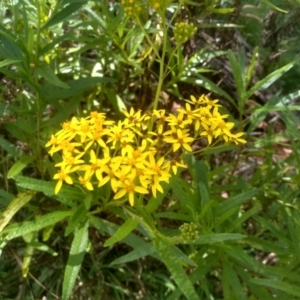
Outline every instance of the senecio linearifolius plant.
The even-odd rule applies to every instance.
[[[107,120],[105,113],[97,112],[91,112],[89,116],[84,118],[73,117],[70,121],[64,122],[60,131],[53,135],[46,145],[49,149],[50,156],[55,153],[60,155],[61,161],[56,164],[58,171],[54,176],[57,181],[55,191],[56,195],[64,183],[79,185],[90,191],[100,188],[106,184],[110,184],[115,199],[127,198],[131,206],[134,205],[136,193],[140,196],[151,193],[155,198],[158,192],[163,192],[162,182],[169,183],[170,177],[177,173],[178,168],[186,168],[182,157],[186,153],[193,153],[193,145],[203,138],[207,140],[208,147],[221,143],[245,143],[242,132],[235,133],[231,131],[234,126],[233,122],[226,122],[228,116],[220,113],[218,100],[211,100],[205,95],[198,97],[192,96],[187,100],[184,108],[178,108],[175,113],[168,113],[162,109],[157,109],[163,81],[168,71],[164,62],[168,37],[165,11],[172,2],[171,0],[151,0],[145,1],[121,0],[124,12],[143,30],[139,17],[143,9],[152,9],[161,19],[161,24],[164,38],[161,55],[149,35],[145,32],[146,39],[151,44],[160,64],[160,71],[155,99],[153,101],[153,111],[144,114],[140,111],[123,111],[125,119],[121,121]],[[194,35],[197,28],[191,23],[175,22],[173,29],[173,37],[177,45],[174,51]],[[172,20],[176,19],[175,11]]]
[[[203,138],[207,140],[208,147],[220,143],[245,143],[242,132],[232,133],[234,123],[226,122],[227,114],[220,114],[218,100],[211,100],[203,95],[198,98],[191,96],[190,100],[186,100],[185,107],[178,108],[176,113],[168,113],[162,109],[143,114],[131,108],[129,112],[124,110],[125,119],[117,122],[107,119],[105,113],[91,112],[89,116],[84,118],[73,117],[70,121],[62,123],[62,129],[52,136],[46,145],[49,149],[49,154],[60,153],[61,161],[55,165],[59,171],[53,176],[57,181],[55,193],[59,192],[64,182],[74,185],[78,184],[90,191],[109,183],[114,194],[114,199],[125,197],[133,207],[136,194],[151,194],[156,198],[157,192],[163,192],[162,182],[168,183],[172,175],[177,173],[178,168],[187,168],[182,159],[183,154],[193,152],[193,144]]]

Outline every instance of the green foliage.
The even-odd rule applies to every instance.
[[[129,1],[71,1],[3,0],[0,6],[0,272],[0,299],[88,299],[275,299],[300,299],[299,281],[300,241],[299,181],[300,147],[299,99],[300,95],[298,57],[299,3],[295,1],[228,1],[140,1],[133,10]],[[103,112],[117,123],[122,117],[122,110],[131,107],[142,110],[163,109],[172,112],[193,94],[197,98],[206,93],[211,99],[220,98],[223,115],[227,114],[239,130],[246,132],[246,145],[219,144],[207,145],[206,140],[197,140],[192,153],[185,153],[183,159],[188,168],[181,168],[168,182],[161,182],[163,193],[136,198],[133,208],[123,200],[114,200],[111,188],[106,185],[91,192],[78,185],[72,186],[64,185],[55,196],[55,164],[61,161],[56,152],[52,157],[47,153],[45,144],[64,122],[74,116],[86,118],[93,111]],[[177,24],[194,24],[180,29]]]

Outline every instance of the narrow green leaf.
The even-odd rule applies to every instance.
[[[55,183],[36,179],[18,175],[14,177],[15,182],[16,180],[17,185],[25,188],[31,190],[42,192],[45,194],[54,198],[68,206],[73,207],[76,205],[75,201],[77,201],[82,202],[82,198],[83,196],[79,189],[69,186],[63,186],[61,190],[58,195],[54,195]]]
[[[17,175],[29,164],[33,161],[34,161],[35,157],[34,156],[30,156],[24,155],[19,160],[14,163],[8,172],[7,176],[8,178],[12,178],[12,177]]]
[[[272,279],[252,279],[251,282],[256,284],[265,286],[279,290],[283,291],[291,295],[298,297],[300,297],[300,287],[295,285],[284,282],[280,280]]]
[[[248,270],[238,266],[236,263],[234,267],[238,274],[241,278],[247,285],[250,289],[255,296],[256,294],[257,299],[271,300],[275,299],[271,295],[267,288],[263,286],[257,285],[251,282],[252,277],[251,275],[253,274],[249,274]]]
[[[267,0],[261,0],[261,1],[272,8],[276,10],[284,13],[288,13],[288,11],[282,9],[275,5],[271,2]]]
[[[35,242],[30,243],[31,246],[35,248],[34,249],[39,251],[46,252],[53,256],[58,256],[58,253],[56,252],[47,245],[43,243],[34,241]]]
[[[221,14],[226,14],[234,12],[235,9],[233,8],[213,8],[210,7],[206,8],[206,10],[212,13]]]
[[[237,89],[239,100],[239,101],[243,100],[240,98],[243,96],[245,88],[244,76],[242,67],[241,62],[241,61],[237,59],[231,49],[228,52],[228,56],[230,63],[234,79]],[[242,55],[241,52],[240,55]]]
[[[112,236],[105,242],[104,247],[107,247],[123,239],[137,227],[138,221],[135,219],[132,218],[125,221],[114,234],[113,236]]]
[[[51,225],[59,222],[69,216],[72,215],[73,211],[55,211],[55,212],[44,215],[33,221],[27,221],[20,223],[10,225],[2,231],[2,235],[5,235],[5,238],[7,241],[24,235],[31,232],[34,232]]]
[[[70,252],[67,264],[65,271],[64,279],[63,283],[62,300],[67,300],[70,298],[73,289],[84,257],[88,242],[88,232],[89,222],[85,221],[78,229],[75,233]]]
[[[43,78],[47,81],[55,86],[57,86],[65,89],[69,89],[69,86],[65,83],[60,80],[56,75],[52,69],[48,65],[44,64],[42,66],[36,67],[35,71]]]
[[[113,106],[115,111],[119,113],[123,112],[121,111],[127,109],[125,104],[119,95],[117,95],[115,91],[110,89],[105,89],[105,92],[109,100]]]
[[[220,204],[217,210],[216,211],[216,216],[222,215],[223,214],[227,211],[239,206],[239,205],[248,200],[258,193],[259,190],[255,188],[240,194],[234,197],[224,200],[224,202]]]
[[[6,191],[2,189],[0,189],[0,204],[4,206],[6,206],[10,204],[12,200],[16,197],[13,194],[9,193]]]
[[[84,201],[85,210],[88,211],[89,211],[91,207],[91,203],[93,199],[93,197],[91,193],[90,193],[87,195],[86,196],[83,201]]]
[[[245,86],[247,87],[251,81],[255,67],[255,63],[257,59],[258,55],[258,47],[259,46],[255,47],[252,53],[251,60],[249,64],[245,80]]]
[[[205,149],[204,148],[202,152],[201,150],[201,155],[208,155],[222,153],[227,151],[231,151],[238,148],[236,147],[238,146],[231,144],[227,144],[215,147]]]
[[[229,230],[227,231],[234,231],[241,227],[244,222],[252,216],[255,215],[262,210],[262,206],[259,204],[257,204],[257,205],[243,213],[237,220],[236,219],[232,225],[231,225]]]
[[[196,195],[191,192],[190,189],[188,189],[185,187],[186,181],[183,179],[179,177],[174,177],[170,179],[170,184],[173,191],[176,196],[177,197],[178,197],[181,202],[183,206],[188,206],[194,209],[196,208],[194,206],[196,202],[194,199]]]
[[[4,59],[4,60],[0,62],[0,68],[4,67],[8,65],[14,64],[23,61],[20,59],[11,59],[7,58],[9,59]]]
[[[256,83],[252,88],[248,90],[246,95],[246,99],[250,98],[254,92],[265,89],[267,88],[283,75],[285,73],[291,69],[295,64],[298,60],[298,59],[294,61],[293,61],[268,75],[263,79]]]
[[[192,243],[195,244],[206,244],[222,242],[227,241],[238,240],[242,239],[247,238],[247,236],[242,234],[236,233],[215,233],[217,234],[201,235],[199,238],[199,239]]]
[[[226,92],[214,83],[205,77],[198,74],[197,75],[198,78],[186,77],[184,77],[180,78],[181,81],[193,84],[200,86],[202,86],[206,89],[219,95],[222,96],[228,100],[231,104],[237,108],[237,105],[231,96]]]
[[[14,37],[7,38],[3,33],[2,35],[2,30],[0,30],[0,56],[1,56],[5,59],[22,59],[23,55],[22,52],[19,47],[14,41],[18,40],[18,38],[14,36]]]
[[[65,236],[67,236],[72,232],[73,232],[80,222],[81,223],[86,217],[87,211],[85,207],[85,204],[83,203],[76,209],[74,213],[69,220],[68,225],[65,231]]]
[[[53,15],[48,21],[42,28],[42,29],[46,29],[57,24],[62,22],[68,18],[69,16],[75,12],[80,8],[87,2],[85,0],[84,2],[80,1],[82,2],[72,3],[70,4],[65,7],[59,12]]]
[[[233,298],[233,299],[246,300],[248,299],[245,294],[243,290],[243,288],[239,280],[237,275],[230,262],[226,261],[225,261],[223,265],[223,279],[225,278],[227,283],[229,283],[231,290],[235,296],[236,297],[231,297],[233,296],[232,294],[230,298],[227,297],[228,300]]]
[[[11,143],[5,139],[1,136],[0,137],[0,147],[4,149],[7,153],[15,157],[17,157],[21,154],[20,153],[14,144]]]
[[[31,191],[28,191],[24,193],[19,193],[16,198],[14,198],[12,202],[9,205],[4,212],[0,221],[0,234],[4,228],[15,214],[25,205],[29,202],[34,195],[35,193]]]
[[[197,186],[197,190],[198,198],[202,199],[201,200],[201,207],[203,207],[210,201],[209,196],[209,189],[207,177],[207,169],[206,165],[204,161],[196,161],[195,166],[194,164],[196,178]]]
[[[163,240],[159,237],[155,237],[153,240],[156,249],[161,259],[167,267],[171,274],[177,285],[188,300],[198,300],[200,299],[196,292],[192,283],[190,279],[185,272],[178,260],[178,258],[175,254],[173,249],[174,245],[167,244],[167,242]]]
[[[287,223],[289,232],[292,242],[293,247],[295,252],[294,252],[297,257],[298,255],[298,259],[300,259],[300,228],[295,221],[294,216],[287,216]]]
[[[262,251],[268,253],[275,253],[279,255],[287,256],[287,255],[291,254],[291,249],[289,249],[282,241],[281,245],[273,242],[266,241],[262,239],[252,236],[250,236],[246,239],[241,242],[244,243],[247,245],[251,246],[251,247]]]
[[[175,220],[179,220],[187,222],[190,222],[190,216],[187,215],[182,213],[170,212],[159,212],[161,213],[156,213],[155,216],[157,218],[165,218]]]
[[[147,244],[138,247],[132,251],[127,254],[120,257],[114,260],[110,265],[114,265],[127,263],[141,258],[152,254],[156,251],[154,247],[151,243],[145,243]]]
[[[59,100],[68,98],[83,92],[89,89],[94,85],[98,84],[103,83],[113,82],[115,80],[105,77],[90,77],[86,78],[82,78],[75,80],[73,80],[66,83],[70,87],[67,89],[55,86],[51,85],[53,84],[47,83],[43,84],[41,88],[41,92],[42,96],[45,101],[52,102],[54,101],[52,100]]]
[[[101,219],[90,214],[89,219],[91,224],[103,235],[106,233],[112,236],[118,229],[119,227],[116,225],[106,220]],[[147,244],[144,240],[131,232],[127,237],[126,236],[122,242],[122,243],[126,244],[133,248],[140,246],[148,245]],[[149,255],[152,257],[159,259],[158,255],[155,253]]]
[[[24,255],[22,263],[22,268],[21,266],[22,271],[22,275],[25,279],[27,276],[29,271],[30,263],[31,263],[35,248],[30,243],[26,243],[26,247],[24,253]],[[32,243],[37,237],[37,235],[36,234],[32,234],[31,241]]]

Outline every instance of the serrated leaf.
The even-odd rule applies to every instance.
[[[70,87],[65,83],[60,80],[56,75],[52,69],[48,65],[44,64],[44,65],[36,67],[35,70],[37,73],[38,74],[47,81],[55,86],[57,86],[65,89],[69,89]]]
[[[34,161],[35,157],[33,156],[22,156],[19,160],[14,163],[8,172],[7,176],[9,179],[13,177],[14,176],[18,175],[25,167],[33,161]]]
[[[138,223],[139,222],[135,219],[131,218],[131,219],[126,220],[118,229],[114,234],[114,235],[107,240],[106,241],[104,245],[104,247],[107,247],[115,243],[124,239],[130,233],[135,229]]]
[[[87,219],[78,229],[75,233],[70,252],[67,264],[65,271],[64,279],[63,283],[62,300],[67,300],[70,298],[73,289],[84,257],[88,242],[88,231],[89,223]]]
[[[8,224],[11,219],[23,206],[29,202],[35,193],[31,191],[30,191],[23,193],[19,193],[16,198],[14,198],[4,212],[0,221],[0,233],[1,233],[5,226]]]

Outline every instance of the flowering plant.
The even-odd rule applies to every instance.
[[[61,189],[63,182],[70,184],[79,184],[88,190],[92,190],[109,182],[114,193],[114,199],[118,199],[124,196],[128,198],[130,205],[134,205],[135,194],[148,194],[150,189],[155,198],[158,191],[162,193],[163,189],[160,183],[164,182],[168,183],[172,174],[176,174],[178,168],[186,168],[182,158],[184,154],[193,152],[192,145],[204,137],[209,146],[221,142],[245,143],[242,132],[236,133],[231,133],[234,123],[225,121],[228,115],[220,113],[218,100],[211,100],[203,95],[197,99],[192,95],[190,100],[186,100],[185,108],[178,108],[175,114],[168,113],[164,110],[154,110],[145,114],[131,108],[130,112],[124,111],[125,119],[117,122],[107,119],[105,113],[91,112],[87,118],[78,118],[74,117],[69,121],[62,123],[62,129],[52,136],[46,145],[49,149],[49,154],[60,153],[62,160],[54,165],[60,169],[53,177],[58,180],[55,189],[55,195]]]

